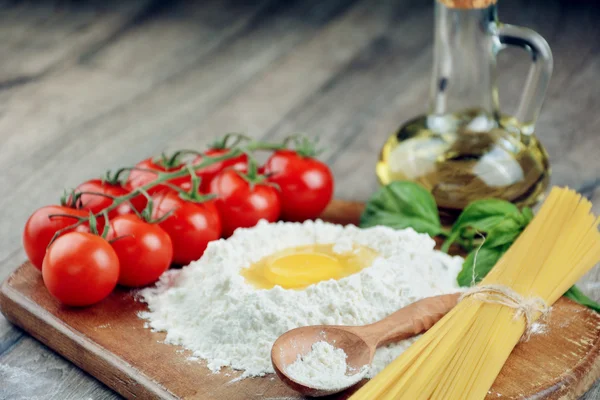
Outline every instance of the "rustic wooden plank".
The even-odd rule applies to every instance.
[[[19,329],[5,319],[3,315],[0,314],[0,357],[3,353],[11,351],[14,346],[26,335]],[[14,269],[14,265],[18,265],[23,259],[27,259],[22,248],[17,251],[13,252],[10,256],[0,262],[0,281],[4,281]]]
[[[23,337],[23,332],[7,321],[4,317],[0,315],[0,355],[11,350],[14,345]]]
[[[0,35],[3,39],[0,43],[0,91],[6,90],[36,81],[62,65],[91,44],[111,36],[130,20],[137,20],[137,16],[145,14],[149,0],[136,0],[127,2],[111,1],[106,2],[98,1],[80,2],[60,5],[53,1],[27,2],[17,2],[10,5],[2,5],[0,11]]]
[[[20,134],[20,138],[6,142],[7,150],[19,149],[14,142],[30,145],[37,150],[45,148],[50,143],[56,142],[60,144],[62,135],[71,126],[98,117],[128,101],[153,84],[160,83],[161,79],[154,77],[157,82],[139,82],[112,74],[99,68],[75,64],[66,71],[61,71],[28,91],[20,92],[11,97],[9,104],[5,105],[8,116],[0,121],[2,127],[9,135],[16,136],[15,130]],[[180,38],[187,42],[193,36],[200,43],[191,52],[200,57],[239,30],[244,28],[254,15],[253,11],[242,17],[232,18],[223,22],[238,29],[219,29],[198,24],[199,28],[190,35]],[[157,33],[147,38],[145,45],[146,57],[142,57],[138,53],[139,62],[148,65],[153,63],[152,55],[157,53],[151,48]],[[126,45],[133,40],[132,36],[146,25],[152,31],[155,24],[150,21],[141,27],[130,29],[131,35],[125,35],[119,40]],[[26,115],[36,114],[35,120],[17,130],[14,125]],[[51,101],[61,101],[61,109],[50,107],[46,104]],[[95,59],[102,59],[102,51],[91,45],[95,52]],[[169,71],[170,75],[178,73],[190,65],[184,63],[181,68]],[[222,14],[220,19],[229,14],[226,9],[216,9]],[[171,54],[168,50],[160,53],[175,58],[175,54]],[[23,101],[37,97],[39,101],[35,102]],[[103,49],[110,50],[108,44],[103,44]],[[217,12],[213,11],[213,16],[218,17]],[[81,109],[86,109],[88,113],[82,113]],[[88,49],[82,55],[87,55]],[[178,46],[173,46],[178,51]],[[43,125],[44,131],[40,131]]]
[[[26,337],[17,344],[11,352],[0,356],[0,382],[2,386],[0,398],[14,400],[47,399],[82,400],[86,399],[107,400],[120,399],[121,397],[98,381],[31,337]]]
[[[600,302],[600,266],[597,266],[587,274],[579,281],[579,287],[588,295],[596,301]],[[593,210],[596,214],[600,214],[600,185],[596,185],[586,193],[584,190],[584,192],[593,203]],[[600,399],[600,382],[597,386],[597,392]]]
[[[98,70],[87,71],[77,66],[42,83],[25,88],[13,99],[15,107],[0,120],[0,130],[13,131],[24,121],[29,122],[24,137],[9,137],[6,155],[0,163],[6,165],[16,161],[12,157],[23,152],[25,145],[30,149],[27,163],[16,169],[10,169],[0,179],[0,183],[14,187],[14,195],[23,198],[22,211],[15,211],[11,218],[19,227],[33,208],[52,201],[64,186],[72,186],[110,167],[131,163],[162,150],[174,133],[197,126],[204,117],[219,106],[264,67],[288,52],[296,45],[314,33],[314,29],[344,10],[346,2],[328,2],[327,6],[315,7],[319,2],[301,1],[276,8],[264,23],[255,24],[242,35],[220,47],[218,51],[189,70],[162,83],[145,96],[107,113],[101,113],[83,121],[77,116],[79,108],[87,109],[98,103],[110,103],[115,96],[122,95],[123,86],[113,90],[114,86],[127,85],[124,90],[133,89],[134,84]],[[47,97],[54,100],[57,96],[65,100],[60,109],[44,107],[42,103],[47,104]],[[18,243],[12,233],[2,231],[0,235],[10,249]],[[38,106],[47,111],[35,119],[25,118]],[[41,98],[40,103],[29,101],[21,111],[17,104],[31,98]],[[73,87],[72,79],[85,80],[86,86]],[[56,172],[50,176],[41,173],[48,168]],[[47,136],[38,133],[47,129],[54,133]],[[63,121],[62,116],[74,117],[74,121]],[[205,143],[212,139],[213,135],[204,136]],[[30,196],[32,188],[41,196]],[[298,14],[307,16],[302,19],[292,17]]]
[[[600,384],[596,383],[586,394],[581,397],[581,400],[594,400],[600,398]]]
[[[203,145],[215,134],[234,128],[278,138],[298,129],[320,134],[330,151],[324,155],[332,164],[338,183],[337,196],[362,200],[377,187],[372,168],[379,147],[388,133],[407,118],[421,111],[426,99],[430,51],[426,44],[420,53],[404,53],[415,37],[431,37],[430,14],[417,12],[424,6],[410,2],[362,2],[348,11],[343,8],[320,14],[317,7],[292,5],[286,12],[270,1],[255,9],[234,2],[226,3],[230,10],[222,10],[214,2],[201,9],[180,1],[162,8],[161,2],[152,2],[148,10],[144,3],[122,2],[127,12],[87,14],[74,19],[64,15],[44,22],[40,13],[23,20],[32,4],[20,6],[21,14],[0,12],[0,33],[4,39],[0,45],[3,62],[0,68],[0,92],[0,126],[4,150],[0,155],[0,184],[19,187],[13,198],[19,200],[19,207],[13,207],[0,229],[0,261],[0,277],[5,276],[21,259],[19,234],[23,221],[33,208],[52,201],[63,186],[77,183],[114,163],[125,164],[174,144]],[[590,193],[597,213],[600,202],[598,188],[600,162],[596,155],[599,144],[598,87],[599,58],[598,53],[598,4],[591,2],[568,3],[527,1],[504,0],[499,6],[502,20],[532,27],[546,37],[554,50],[556,69],[537,130],[551,156],[555,184],[568,184]],[[520,78],[528,64],[521,54],[513,51],[500,60],[504,79],[500,94],[509,106],[520,92]],[[235,75],[233,84],[213,84],[232,70],[225,68],[222,74],[206,71],[243,60],[249,63],[263,60],[248,76]],[[270,59],[263,54],[252,59],[254,48],[244,53],[245,42],[263,46],[293,46],[288,52],[270,49]],[[598,268],[584,278],[583,290],[600,300]],[[308,18],[309,26],[304,27],[293,17],[311,12],[328,16],[326,21]],[[269,42],[269,31],[274,37],[287,29],[303,32],[294,41],[288,36],[275,42]],[[76,144],[58,152],[65,161],[59,161],[50,153],[74,138]],[[50,167],[57,175],[48,181],[33,170]],[[63,32],[79,26],[81,37],[70,37]],[[16,334],[0,325],[0,337]],[[201,39],[224,31],[228,30],[212,42]],[[49,68],[40,80],[27,78]],[[284,28],[268,21],[283,17]],[[148,142],[129,151],[142,136]],[[37,152],[22,153],[27,146],[37,148]],[[163,111],[172,107],[183,108],[182,112]],[[14,30],[21,17],[23,31]],[[255,24],[266,24],[259,35]],[[148,115],[167,113],[142,122]],[[102,141],[103,135],[112,136],[107,145]],[[20,32],[17,38],[2,32]],[[30,45],[21,53],[18,44]],[[6,167],[17,162],[20,168]]]
[[[250,4],[233,0],[225,1],[213,0],[201,2],[180,1],[156,1],[150,16],[145,16],[143,21],[132,22],[119,33],[79,55],[79,63],[85,66],[92,67],[108,72],[114,76],[125,77],[156,84],[167,78],[192,66],[212,51],[225,43],[243,35],[264,21],[278,16],[282,8],[280,3],[270,0],[263,0],[254,4]]]
[[[332,82],[339,80],[340,71],[369,46],[375,39],[384,35],[389,26],[380,22],[390,15],[397,15],[396,23],[401,23],[404,15],[411,9],[411,2],[380,1],[376,2],[362,1],[342,16],[332,21],[306,42],[296,47],[293,52],[265,68],[263,73],[243,88],[217,110],[201,121],[199,125],[170,140],[169,149],[175,149],[187,146],[198,147],[204,145],[206,139],[197,132],[220,132],[226,124],[227,131],[244,132],[258,138],[268,139],[274,136],[272,131],[277,129],[284,136],[296,131],[277,128],[282,122],[319,97],[318,93]],[[319,132],[307,132],[307,134],[319,136]],[[361,27],[360,31],[356,31],[357,26]]]

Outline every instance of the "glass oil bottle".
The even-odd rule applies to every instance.
[[[500,198],[522,206],[535,204],[542,198],[549,183],[550,171],[547,153],[534,134],[534,127],[552,71],[552,57],[548,44],[540,35],[528,29],[498,23],[496,5],[493,0],[437,0],[435,6],[435,26],[434,61],[428,114],[410,120],[399,128],[385,143],[375,170],[382,185],[395,180],[410,180],[420,183],[433,194],[442,213],[452,217],[474,200],[485,198]],[[504,115],[499,110],[496,82],[496,54],[508,45],[526,48],[531,55],[532,63],[518,110],[514,116]]]

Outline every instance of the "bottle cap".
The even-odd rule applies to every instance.
[[[492,5],[496,4],[497,0],[438,0],[448,8],[473,9],[479,9],[486,8]]]

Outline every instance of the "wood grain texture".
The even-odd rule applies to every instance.
[[[298,1],[266,0],[254,2],[235,0],[194,2],[149,0],[67,2],[44,0],[33,2],[0,2],[0,186],[10,189],[10,196],[1,196],[2,222],[0,226],[0,280],[25,259],[20,243],[20,231],[28,215],[37,207],[55,202],[62,190],[116,166],[127,165],[168,148],[205,146],[216,135],[229,131],[245,131],[256,137],[279,138],[298,130],[319,137],[327,150],[323,156],[335,172],[337,197],[365,201],[377,186],[373,167],[382,142],[401,122],[425,110],[431,59],[432,3],[415,0]],[[544,36],[554,51],[555,70],[536,131],[549,152],[553,173],[553,183],[578,189],[593,201],[595,212],[600,213],[600,114],[596,113],[600,105],[600,3],[596,1],[502,0],[499,4],[500,20],[532,28]],[[7,382],[12,397],[86,398],[92,389],[95,398],[110,398],[114,395],[58,357],[0,318],[0,367],[19,367],[24,378]],[[528,57],[521,52],[507,50],[499,55],[499,86],[501,103],[506,111],[514,110],[527,72]],[[600,271],[597,267],[584,278],[579,286],[596,300],[600,300]],[[25,372],[47,380],[48,395],[29,389]],[[600,398],[600,385],[587,398]]]
[[[175,346],[164,344],[165,334],[153,332],[144,327],[145,322],[136,316],[138,312],[146,309],[146,305],[135,301],[133,292],[118,289],[100,304],[86,308],[73,308],[61,306],[44,288],[39,271],[26,262],[0,287],[0,309],[6,317],[41,341],[127,398],[162,399],[219,399],[302,398],[272,376],[235,381],[240,373],[226,368],[218,374],[211,373],[203,362],[189,361],[190,352]],[[534,335],[528,342],[519,344],[512,353],[488,395],[488,399],[504,398],[511,399],[575,399],[586,391],[600,375],[600,315],[563,297],[555,304],[543,334]],[[333,201],[324,213],[323,219],[336,221],[343,224],[356,223],[363,208],[361,204]],[[346,399],[351,393],[345,392],[331,398]]]

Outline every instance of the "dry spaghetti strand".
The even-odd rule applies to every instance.
[[[600,234],[598,230],[600,219],[591,214],[591,203],[572,190],[564,188],[554,188],[534,219],[481,283],[477,295],[465,297],[457,306],[399,357],[351,397],[352,400],[393,399],[427,400],[432,399],[455,400],[476,400],[484,398],[514,347],[522,337],[528,325],[538,318],[570,287],[600,260]],[[481,298],[493,288],[495,299]],[[536,308],[523,312],[528,304],[537,304]],[[508,299],[497,298],[507,293]]]

